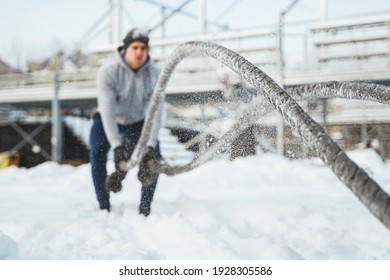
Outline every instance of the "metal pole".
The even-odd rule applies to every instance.
[[[279,55],[279,72],[280,78],[279,76],[281,88],[282,87],[284,86],[284,68],[283,47],[283,31],[284,17],[285,13],[281,11],[280,10],[279,17],[278,35]],[[283,155],[284,151],[284,121],[282,116],[280,114],[279,119],[277,125],[277,150],[278,154]]]
[[[163,18],[162,27],[161,25],[162,29],[162,38],[166,38],[166,20],[165,22],[166,14],[166,6],[161,6],[162,18]],[[162,48],[162,57],[165,58],[167,57],[166,52],[166,46],[165,44]]]
[[[206,0],[200,0],[199,13],[199,18],[200,28],[201,34],[205,34],[207,32],[206,21]]]
[[[367,119],[367,106],[366,102],[362,101],[362,116],[361,133],[361,142],[365,144],[366,145],[368,141],[368,136]]]
[[[323,127],[326,132],[327,130],[327,125],[328,109],[328,98],[322,98],[322,111],[323,123]]]
[[[284,65],[283,40],[283,36],[284,18],[285,14],[282,10],[281,12],[280,10],[279,15],[278,36],[279,56],[279,66],[280,82],[282,86],[284,83]]]
[[[284,24],[284,18],[298,2],[300,0],[295,0],[290,3],[290,4],[284,11],[280,11],[279,14],[278,38],[279,52],[279,67],[280,81],[280,85],[283,89],[284,87],[284,82],[285,76],[284,69],[285,71],[284,58],[284,51],[283,42],[284,34],[283,36]],[[284,151],[284,121],[282,116],[280,114],[280,119],[277,126],[277,150],[279,154],[283,155]]]
[[[325,23],[327,20],[327,0],[320,0],[320,10],[321,12],[320,17],[320,21],[321,23]]]
[[[52,133],[51,138],[52,150],[51,148],[52,156],[52,160],[59,163],[62,159],[62,124],[60,108],[59,92],[60,86],[60,72],[58,69],[55,74],[54,81],[54,96],[52,102]]]
[[[166,14],[166,6],[161,6],[162,18],[165,20],[162,23],[162,38],[165,38],[166,36],[166,20],[165,22]]]
[[[113,27],[112,29],[113,23],[113,0],[109,0],[109,26],[108,31],[109,29],[108,38],[108,43],[111,44],[113,43]]]
[[[122,0],[118,0],[117,7],[117,42],[120,42],[122,37]]]
[[[327,21],[327,0],[320,0],[320,23],[323,24]],[[323,125],[323,126],[326,132],[327,130],[327,125],[328,105],[328,100],[327,98],[323,98],[322,101],[323,109],[322,107]],[[325,37],[325,33],[324,30],[321,30],[320,37],[322,41]]]
[[[388,55],[387,64],[389,68],[390,66],[390,22],[387,22],[388,34],[388,39],[387,37],[388,43]]]
[[[327,21],[328,14],[327,13],[327,0],[320,0],[320,23],[323,24]],[[325,32],[322,30],[320,34],[320,38],[323,39],[324,39],[325,35]]]

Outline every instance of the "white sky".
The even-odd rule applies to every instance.
[[[108,9],[109,0],[68,0],[64,1],[42,0],[0,0],[0,58],[5,61],[14,65],[20,63],[26,59],[40,59],[48,56],[60,49],[72,49],[105,13]],[[260,27],[277,23],[279,11],[288,7],[293,0],[207,0],[207,17],[211,22],[216,20],[221,24],[228,24],[231,29],[239,29],[249,27]],[[328,19],[347,17],[353,15],[372,15],[390,12],[390,0],[328,0]],[[135,26],[150,27],[155,25],[161,21],[161,11],[159,7],[144,0],[123,0],[124,10],[123,14],[122,35]],[[312,20],[319,20],[320,14],[320,0],[300,0],[287,16],[286,21],[290,22]],[[178,14],[169,20],[166,28],[168,35],[195,33],[200,31],[199,21]],[[85,51],[93,45],[107,44],[108,40],[108,17],[99,24],[101,32],[82,46]],[[194,0],[185,6],[184,10],[195,15],[199,14],[199,6],[200,0]],[[177,7],[186,0],[171,0],[169,1],[160,1],[171,7]],[[161,36],[161,28],[152,34],[157,37]],[[238,2],[229,12],[224,13],[234,2]]]

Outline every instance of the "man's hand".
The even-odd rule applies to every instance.
[[[121,163],[124,162],[124,163],[127,162],[130,157],[130,154],[128,150],[125,146],[121,145],[119,146],[117,146],[114,150],[114,161],[116,170],[121,171],[126,171],[121,168]]]
[[[139,166],[138,178],[144,187],[153,183],[157,180],[159,173],[155,172],[152,168],[151,164],[160,160],[161,158],[159,154],[155,151],[153,147],[147,147],[147,150],[140,163]]]
[[[110,192],[111,191],[115,193],[121,191],[122,187],[122,182],[126,176],[127,172],[123,171],[118,171],[118,170],[114,172],[111,175],[106,177],[105,184],[105,188],[107,192]]]

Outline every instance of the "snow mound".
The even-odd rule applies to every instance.
[[[0,260],[9,259],[10,259],[16,256],[18,252],[18,246],[17,244],[12,238],[0,231]]]

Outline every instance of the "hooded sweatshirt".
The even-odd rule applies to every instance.
[[[102,115],[103,128],[112,149],[122,144],[122,141],[117,124],[128,125],[136,123],[144,119],[146,114],[150,99],[159,75],[159,70],[149,57],[144,65],[135,71],[128,66],[124,59],[124,47],[118,47],[115,57],[105,62],[99,70],[97,74],[97,85],[98,93],[97,97],[98,105],[97,111]],[[149,139],[147,145],[154,147],[157,141],[158,132],[162,124],[163,104],[162,100],[154,120],[153,130]]]

